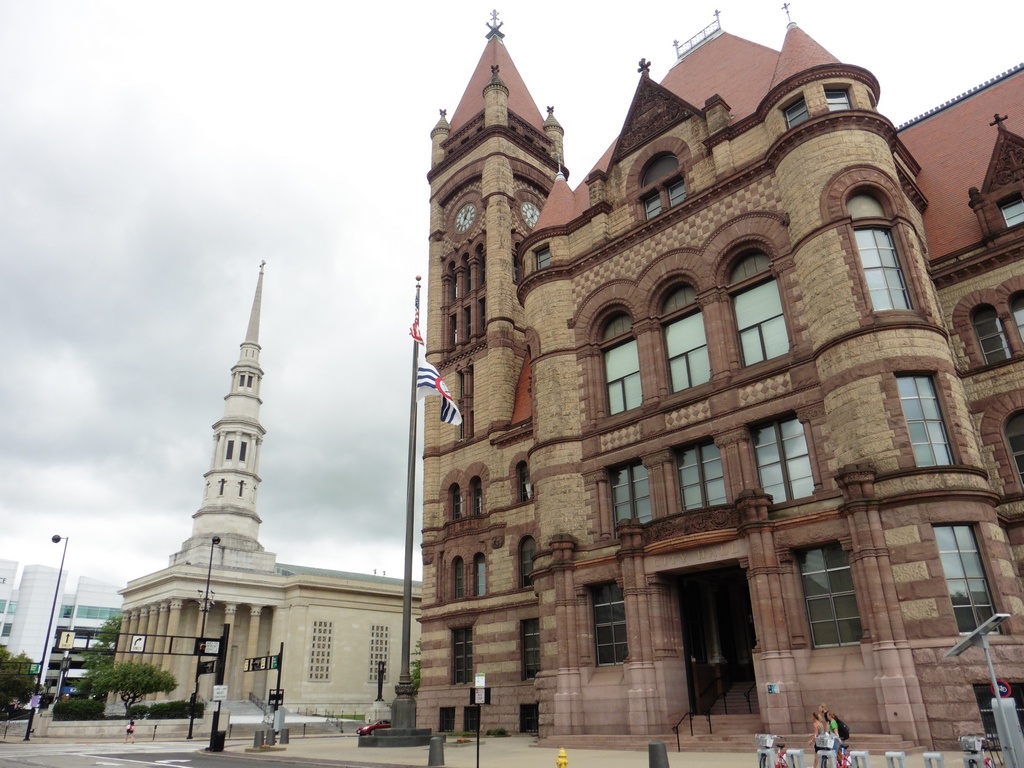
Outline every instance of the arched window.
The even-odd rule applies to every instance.
[[[474,556],[473,565],[473,571],[474,593],[477,596],[481,596],[486,595],[486,569],[485,558],[482,553],[478,553]]]
[[[678,160],[673,154],[664,154],[654,159],[645,169],[642,182],[642,186],[646,186],[668,176],[678,169]]]
[[[1004,360],[1009,359],[1010,353],[1002,323],[993,307],[989,306],[983,306],[976,309],[972,316],[972,322],[978,341],[983,353],[985,364],[990,364]]]
[[[1024,340],[1024,294],[1020,294],[1013,299],[1011,306],[1011,310],[1014,318],[1014,322],[1017,327],[1019,336]]]
[[[459,520],[462,516],[462,503],[461,490],[459,484],[453,484],[449,490],[449,494],[451,510],[451,516],[453,520]]]
[[[658,188],[645,193],[641,201],[643,205],[646,219],[650,219],[660,214],[665,208],[677,205],[686,198],[686,190],[684,180],[678,176],[679,164],[678,160],[673,154],[665,154],[657,157],[647,166],[642,177],[641,186],[646,188],[657,183]]]
[[[454,598],[459,599],[465,597],[465,569],[462,557],[457,557],[452,561],[453,581],[453,594]]]
[[[854,235],[873,309],[879,311],[911,308],[910,297],[891,230],[887,227],[868,226],[855,228]],[[858,194],[848,199],[847,208],[853,220],[872,218],[883,218],[885,214],[883,207],[872,195]]]
[[[536,543],[533,537],[526,536],[521,539],[519,547],[520,587],[525,588],[532,586],[532,581],[531,574],[533,570],[533,561],[536,551]]]
[[[482,484],[479,477],[474,477],[471,481],[472,511],[472,515],[480,517],[483,513],[483,499]]]
[[[665,325],[664,333],[672,386],[672,391],[676,392],[705,383],[710,380],[710,366],[702,314],[696,304],[696,293],[692,287],[685,285],[672,292],[664,302],[662,312],[667,315],[689,310]]]
[[[1010,419],[1007,423],[1005,433],[1015,465],[1019,482],[1024,486],[1024,412],[1020,412]]]
[[[532,487],[530,481],[529,471],[527,463],[524,461],[518,464],[516,469],[517,481],[517,502],[524,502],[529,501],[532,496]]]
[[[605,325],[602,339],[610,344],[603,350],[609,413],[613,415],[639,406],[642,400],[639,359],[636,339],[626,335],[631,332],[632,322],[627,314],[618,314]]]
[[[732,298],[742,352],[743,364],[747,366],[786,354],[790,348],[781,301],[776,281],[770,279],[735,294]],[[768,271],[771,262],[764,253],[754,253],[743,258],[734,268],[731,275],[731,284],[740,283]]]
[[[458,298],[458,277],[456,273],[454,261],[448,265],[448,271],[447,269],[449,280],[448,291],[449,295],[448,297],[450,303],[454,303]]]

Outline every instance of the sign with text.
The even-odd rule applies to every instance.
[[[482,688],[486,687],[485,677],[485,673],[476,673],[475,678],[475,682],[474,687],[478,688]]]
[[[132,653],[141,653],[145,651],[146,639],[146,635],[134,635],[131,639],[129,650]]]
[[[217,664],[216,660],[212,660],[208,661],[200,661],[198,664],[198,673],[199,675],[215,673]]]
[[[208,638],[195,638],[194,655],[201,656],[217,655],[220,650],[220,639]]]
[[[243,672],[248,672],[272,670],[278,669],[279,663],[279,655],[268,655],[268,656],[248,658],[244,660],[243,667]]]
[[[212,701],[224,701],[228,700],[228,685],[214,685],[213,688]]]
[[[473,689],[470,689],[470,705],[476,705],[491,704],[490,696],[491,690],[489,687],[478,688],[474,687]]]
[[[63,650],[71,650],[74,646],[75,633],[72,631],[61,631],[60,634],[58,644],[58,649]]]

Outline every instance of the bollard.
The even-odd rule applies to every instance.
[[[429,744],[428,762],[427,766],[444,766],[444,749],[445,735],[437,734],[431,736]]]
[[[850,756],[851,768],[870,768],[870,756],[868,751],[862,750],[850,751],[849,756]]]
[[[556,758],[556,768],[568,768],[569,763],[564,747],[559,749],[559,752]]]
[[[901,751],[892,751],[885,753],[887,768],[906,768],[906,753]]]
[[[265,731],[261,730],[258,730],[254,732],[253,748],[259,748],[263,747],[264,743],[265,735]]]
[[[945,768],[944,763],[944,755],[939,752],[926,752],[923,754],[924,768]]]
[[[276,732],[272,729],[266,730],[266,735],[265,746],[275,746],[276,742]]]
[[[785,754],[787,765],[791,768],[805,768],[804,757],[804,751],[801,749],[797,749],[787,749]]]
[[[653,741],[649,743],[648,755],[649,753],[649,768],[669,768],[666,746],[663,741]]]
[[[282,746],[289,743],[289,728],[282,728],[280,732],[280,737],[279,742]]]

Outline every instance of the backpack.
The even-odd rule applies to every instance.
[[[837,727],[837,735],[844,741],[850,738],[850,731],[847,724],[836,715],[835,719]]]

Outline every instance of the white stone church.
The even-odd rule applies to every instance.
[[[225,680],[229,699],[267,701],[269,689],[278,687],[278,670],[245,671],[245,660],[278,655],[283,645],[281,676],[285,707],[293,712],[365,712],[377,696],[378,661],[385,661],[383,700],[392,700],[401,660],[403,580],[278,563],[259,541],[260,518],[257,508],[261,448],[265,431],[259,419],[263,373],[259,360],[259,334],[263,273],[261,266],[248,327],[238,361],[233,367],[223,417],[213,425],[214,448],[199,510],[193,516],[192,534],[170,558],[168,568],[130,581],[125,589],[119,658],[155,663],[175,673],[180,687],[166,698],[187,700],[195,683],[197,658],[191,654],[195,637],[219,638],[226,624],[229,628]],[[411,642],[414,648],[419,638],[420,583],[413,582]],[[211,700],[214,674],[199,676],[199,699]],[[203,612],[208,577],[211,602]]]

